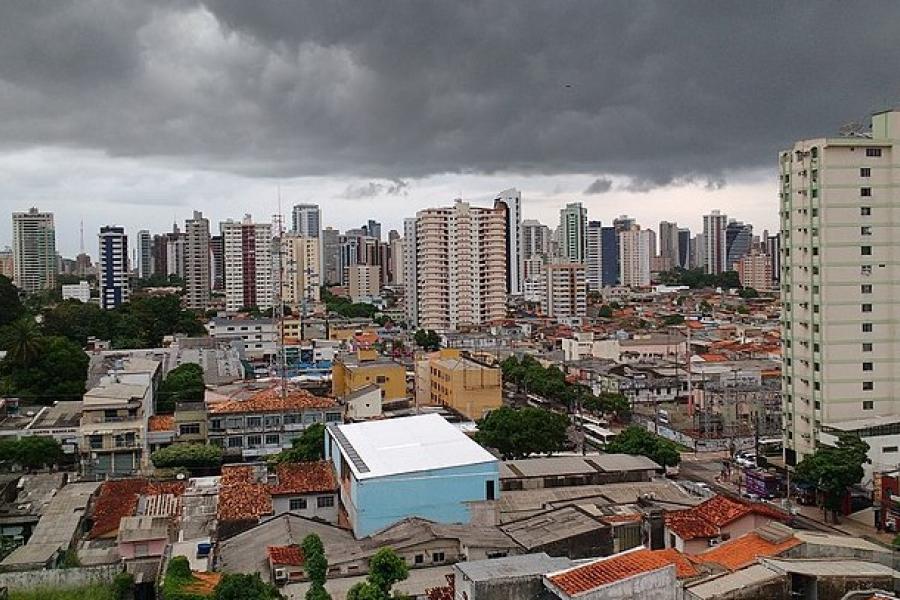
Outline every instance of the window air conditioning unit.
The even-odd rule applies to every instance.
[[[286,569],[281,568],[275,569],[274,573],[276,581],[286,581],[288,578],[288,573]]]

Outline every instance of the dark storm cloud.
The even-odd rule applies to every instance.
[[[611,179],[603,177],[594,180],[583,192],[586,195],[603,194],[611,190],[613,183]]]
[[[150,157],[180,165],[262,176],[353,175],[369,178],[416,177],[442,172],[603,173],[628,176],[637,190],[679,181],[702,181],[717,187],[728,170],[774,165],[776,151],[796,137],[834,132],[843,123],[898,99],[900,2],[533,2],[518,0],[483,2],[250,2],[238,0],[137,3],[93,2],[3,2],[0,10],[0,143],[8,148],[47,145],[91,148],[116,156]]]

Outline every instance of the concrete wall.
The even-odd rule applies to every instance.
[[[5,587],[12,591],[31,591],[41,588],[78,587],[96,583],[109,583],[122,569],[119,564],[80,568],[43,570],[0,573],[0,588]]]
[[[279,515],[288,512],[310,518],[320,519],[329,523],[336,524],[338,519],[338,494],[334,493],[327,494],[316,494],[289,496],[273,496],[272,500],[274,515]],[[294,498],[304,498],[306,501],[306,509],[290,510],[290,500]],[[318,508],[318,496],[330,496],[334,498],[333,506]]]
[[[651,598],[655,600],[676,600],[676,590],[678,587],[675,566],[671,565],[666,567],[645,573],[604,586],[582,595],[578,596],[579,600],[628,600],[640,598]],[[569,598],[565,594],[562,598]]]

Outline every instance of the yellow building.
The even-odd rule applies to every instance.
[[[475,360],[469,356],[463,356],[458,349],[443,349],[430,355],[417,365],[416,373],[418,378],[427,378],[427,381],[417,381],[416,389],[425,391],[429,394],[425,402],[436,405],[442,405],[452,409],[469,419],[476,420],[480,419],[489,412],[502,406],[502,376],[500,368]]]
[[[377,384],[382,389],[384,401],[403,399],[407,397],[406,379],[406,372],[403,365],[391,359],[377,355],[377,351],[369,349],[360,349],[356,355],[344,355],[336,358],[333,364],[332,379],[332,392],[335,397],[341,398],[371,383]]]

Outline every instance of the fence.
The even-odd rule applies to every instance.
[[[110,583],[118,573],[122,571],[121,565],[115,564],[89,567],[11,572],[0,573],[0,588],[6,588],[10,591],[29,590],[44,588],[68,588],[81,587],[98,583]]]

